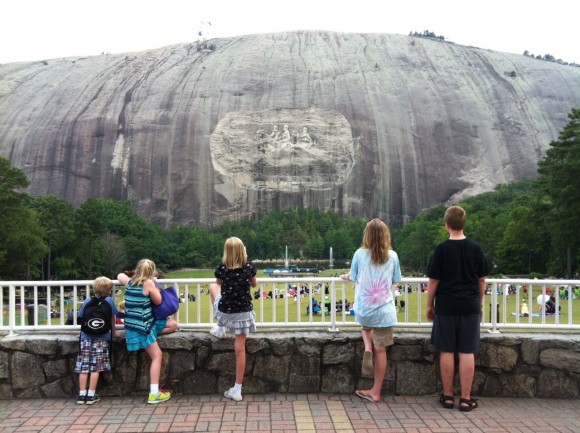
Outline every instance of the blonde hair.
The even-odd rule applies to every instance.
[[[444,222],[448,225],[450,229],[457,231],[461,231],[464,227],[466,222],[466,211],[462,207],[458,206],[450,206],[446,211],[444,215]]]
[[[373,219],[367,223],[364,231],[363,238],[362,247],[370,251],[371,257],[371,262],[374,264],[383,264],[389,261],[389,251],[391,248],[391,238],[390,231],[386,224],[379,219]]]
[[[246,249],[243,243],[240,238],[234,237],[230,237],[225,241],[224,250],[222,261],[225,266],[229,269],[235,269],[243,267],[248,261]]]
[[[136,266],[135,273],[133,277],[133,285],[139,286],[143,284],[147,279],[155,280],[156,272],[156,265],[152,260],[148,259],[141,259]]]
[[[111,279],[106,277],[102,276],[95,279],[93,283],[93,289],[95,296],[99,297],[108,296],[111,294],[114,285]]]

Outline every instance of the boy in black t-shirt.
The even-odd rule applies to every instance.
[[[428,275],[429,279],[428,288],[427,319],[433,322],[431,342],[440,353],[440,368],[443,391],[439,400],[444,408],[454,408],[453,383],[455,371],[455,352],[459,357],[459,374],[461,390],[459,410],[470,411],[477,407],[477,400],[470,398],[475,368],[475,354],[479,352],[481,311],[486,286],[485,277],[489,274],[487,261],[480,246],[475,242],[464,235],[463,230],[466,220],[466,211],[458,206],[451,206],[446,210],[444,218],[446,228],[449,233],[449,239],[437,246],[429,264]]]

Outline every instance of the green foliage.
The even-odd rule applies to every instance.
[[[43,258],[42,263],[42,279],[50,279],[56,275],[63,275],[71,276],[67,271],[75,261],[74,245],[76,240],[74,228],[75,214],[74,208],[70,204],[63,200],[53,196],[42,196],[31,200],[28,205],[35,211],[38,216],[40,225],[42,229],[42,236],[47,247],[46,254]]]
[[[39,223],[37,213],[23,206],[18,213],[18,217],[13,222],[15,223],[10,227],[10,232],[5,244],[8,254],[9,260],[6,261],[4,271],[6,274],[25,279],[40,278],[39,264],[47,249],[46,245],[42,238],[42,229]]]
[[[427,38],[432,39],[437,39],[442,41],[445,40],[445,37],[441,35],[437,36],[434,32],[427,30],[422,31],[424,32],[410,32],[409,35],[411,36]]]
[[[396,242],[394,246],[405,269],[410,269],[415,271],[422,275],[426,273],[429,259],[435,246],[445,239],[447,233],[444,229],[442,219],[445,209],[442,205],[421,214],[412,222],[408,224],[402,229],[395,232],[394,238]]]
[[[484,193],[467,199],[457,204],[463,207],[468,215],[467,223],[464,231],[467,236],[477,241],[482,247],[488,259],[492,265],[492,273],[505,272],[518,270],[520,274],[527,266],[527,260],[520,260],[519,265],[512,263],[512,256],[505,250],[504,255],[498,256],[497,250],[507,226],[514,218],[518,218],[523,215],[511,215],[512,207],[518,202],[518,198],[532,191],[532,180],[523,180],[507,185],[500,185],[492,192]],[[447,238],[448,234],[444,227],[443,218],[446,207],[439,206],[421,214],[402,229],[396,232],[396,249],[400,257],[401,262],[405,269],[425,275],[429,261],[435,246]],[[527,251],[531,248],[528,243],[512,246]],[[512,245],[505,240],[504,245]],[[535,257],[535,263],[540,258]]]
[[[572,110],[569,116],[570,121],[561,132],[558,140],[551,142],[545,158],[538,163],[538,170],[540,174],[538,181],[538,188],[547,212],[547,216],[553,224],[550,223],[552,259],[549,265],[549,271],[555,273],[565,265],[565,275],[571,275],[578,271],[574,266],[574,257],[578,255],[579,244],[578,229],[580,210],[580,107]]]
[[[28,186],[29,182],[24,172],[17,168],[11,166],[10,161],[0,156],[0,278],[14,278],[25,273],[23,264],[17,260],[22,258],[20,247],[26,236],[27,232],[37,233],[35,225],[39,223],[24,207],[24,203],[27,198],[20,190]]]

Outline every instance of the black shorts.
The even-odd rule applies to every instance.
[[[481,314],[475,314],[458,316],[448,315],[435,315],[432,329],[431,342],[434,345],[436,350],[443,352],[458,353],[478,353],[480,348],[480,326]]]

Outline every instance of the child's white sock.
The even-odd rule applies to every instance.
[[[233,388],[234,392],[239,393],[241,393],[241,390],[242,384],[238,384],[236,382]]]
[[[159,384],[151,384],[150,387],[150,393],[155,395],[159,393]]]
[[[86,390],[82,390],[79,392],[79,396],[86,396],[87,394],[87,390],[85,389]]]
[[[90,390],[89,388],[87,395],[87,396],[91,397],[95,395],[96,391],[94,390]]]

